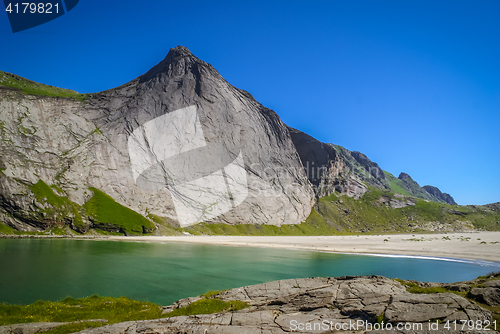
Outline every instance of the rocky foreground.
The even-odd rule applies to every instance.
[[[151,333],[334,333],[495,333],[494,317],[490,311],[469,300],[454,293],[412,293],[407,291],[408,287],[430,292],[429,288],[467,293],[467,298],[477,300],[485,306],[497,311],[500,304],[500,274],[486,279],[477,279],[472,281],[448,284],[442,283],[424,283],[412,281],[399,281],[378,276],[290,279],[226,290],[208,297],[204,296],[183,299],[163,308],[165,316],[175,310],[207,298],[215,298],[225,301],[242,301],[248,303],[249,307],[235,312],[169,317],[152,320],[124,322],[81,331],[90,334]],[[37,333],[49,330],[59,325],[46,323],[14,325],[0,327],[0,333]]]

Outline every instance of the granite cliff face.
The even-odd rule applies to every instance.
[[[316,199],[336,192],[358,199],[372,187],[388,190],[428,200],[455,204],[452,197],[431,186],[421,187],[403,172],[398,179],[384,171],[364,154],[335,145],[323,143],[304,133],[286,126],[274,112],[258,103],[250,94],[231,85],[210,65],[193,56],[187,48],[179,46],[171,50],[164,60],[143,75],[122,86],[101,93],[80,95],[74,92],[40,84],[0,71],[0,221],[20,231],[38,231],[57,226],[68,226],[81,233],[93,228],[128,234],[156,232],[160,226],[187,227],[201,222],[235,224],[298,224],[308,218]]]
[[[171,50],[165,59],[144,75],[118,88],[89,96],[84,103],[68,98],[58,98],[23,95],[18,91],[4,88],[0,90],[0,113],[1,128],[0,220],[21,230],[37,230],[60,224],[76,225],[83,231],[94,225],[99,213],[93,216],[85,206],[97,189],[112,197],[116,202],[145,216],[158,217],[183,227],[201,221],[279,225],[302,222],[310,214],[314,196],[287,128],[273,111],[262,106],[247,93],[228,84],[213,67],[195,57],[183,46]]]

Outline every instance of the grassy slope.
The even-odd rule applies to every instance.
[[[358,200],[345,196],[338,198],[334,195],[319,199],[318,206],[318,211],[328,223],[333,224],[340,229],[346,229],[351,232],[368,231],[372,233],[408,232],[424,232],[417,227],[430,222],[446,223],[452,226],[456,224],[468,225],[486,230],[500,230],[500,212],[487,210],[482,207],[475,207],[451,205],[442,203],[430,202],[420,199],[416,199],[416,205],[398,209],[394,209],[378,202],[381,197],[389,199],[397,199],[392,192],[373,188]]]
[[[462,224],[485,230],[500,230],[500,212],[487,210],[483,207],[457,206],[416,199],[416,205],[398,209],[394,209],[378,202],[381,197],[398,200],[393,192],[373,188],[358,200],[353,198],[333,194],[319,199],[306,221],[300,224],[284,225],[280,227],[269,225],[255,225],[245,224],[235,225],[202,223],[183,229],[176,229],[176,231],[184,231],[192,234],[221,235],[265,235],[269,236],[278,235],[333,235],[367,233],[374,234],[402,232],[426,232],[418,227],[430,222],[446,223],[451,225]]]
[[[53,234],[60,235],[71,234],[73,231],[80,232],[84,229],[82,214],[92,217],[94,226],[96,232],[103,235],[116,234],[120,235],[127,234],[137,234],[150,233],[155,231],[155,227],[154,223],[136,212],[118,203],[105,193],[95,188],[88,188],[93,191],[94,195],[88,202],[81,206],[69,200],[62,190],[54,186],[49,186],[40,179],[37,183],[29,187],[36,197],[37,202],[43,205],[43,208],[37,208],[36,216],[38,220],[43,221],[48,230],[45,232],[24,232],[18,231],[0,222],[0,234],[29,235],[43,235],[49,232]]]
[[[500,211],[481,206],[461,206],[427,201],[415,198],[416,205],[398,209],[394,209],[385,204],[378,203],[380,198],[401,200],[390,191],[372,188],[358,200],[345,196],[334,194],[319,199],[306,221],[299,224],[288,224],[283,226],[242,224],[235,225],[202,223],[185,228],[174,227],[168,219],[152,215],[145,217],[117,203],[109,196],[97,189],[91,188],[95,195],[81,208],[66,197],[57,195],[53,188],[40,181],[31,188],[40,203],[44,204],[46,217],[54,217],[51,232],[55,234],[65,234],[63,218],[70,214],[73,218],[73,224],[77,225],[82,222],[80,212],[92,217],[97,232],[101,234],[133,234],[150,233],[155,230],[154,221],[159,227],[161,235],[179,235],[185,232],[197,235],[253,235],[257,236],[302,235],[334,235],[367,233],[371,234],[415,232],[425,232],[425,223],[449,223],[450,229],[456,225],[464,225],[483,230],[496,231],[500,230]],[[0,224],[0,234],[22,234],[7,226]]]
[[[29,305],[12,305],[0,304],[0,325],[36,322],[67,322],[94,319],[106,319],[111,323],[132,320],[150,319],[161,315],[161,309],[158,305],[151,303],[134,301],[123,297],[117,298],[92,296],[87,298],[77,299],[67,298],[60,302],[38,301]]]
[[[69,216],[73,217],[73,224],[77,227],[83,227],[83,221],[78,209],[80,209],[78,205],[72,202],[65,196],[60,196],[53,192],[59,190],[55,187],[50,187],[40,179],[38,182],[30,187],[31,191],[36,195],[38,202],[44,204],[45,208],[40,211],[53,218],[57,226],[62,227],[65,223],[65,218]]]
[[[403,182],[399,179],[392,175],[391,173],[384,171],[385,176],[389,183],[390,187],[393,192],[398,193],[405,195],[410,195],[408,191],[407,190],[403,188]]]
[[[94,219],[93,224],[104,230],[119,231],[129,234],[135,234],[150,233],[154,231],[155,227],[153,223],[138,213],[130,209],[123,206],[115,201],[109,196],[103,192],[95,188],[89,188],[94,192],[94,196],[82,206],[86,214]]]
[[[204,234],[207,235],[249,235],[258,236],[301,235],[331,235],[338,234],[338,232],[325,222],[325,220],[313,209],[308,219],[300,224],[291,224],[283,225],[280,227],[272,225],[261,225],[245,224],[231,225],[219,223],[215,224],[201,223],[181,230],[196,235]]]
[[[80,94],[77,92],[72,90],[59,88],[35,82],[16,75],[0,71],[0,86],[12,88],[19,90],[23,93],[29,95],[45,96],[54,97],[66,97],[73,98],[77,100],[83,101],[88,96],[85,94]]]

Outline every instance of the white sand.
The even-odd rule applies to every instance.
[[[433,257],[454,258],[500,262],[500,232],[472,232],[470,233],[423,234],[366,235],[352,236],[261,236],[150,236],[128,237],[111,236],[107,240],[156,242],[175,242],[238,246],[262,247],[322,251],[344,253],[379,254],[388,254]]]

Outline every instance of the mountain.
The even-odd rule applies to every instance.
[[[275,112],[261,105],[247,92],[231,85],[209,64],[195,57],[187,48],[180,46],[170,50],[165,59],[143,75],[117,88],[94,94],[83,94],[37,83],[12,74],[0,72],[0,220],[0,233],[49,231],[62,234],[61,229],[85,232],[133,234],[152,233],[179,233],[207,228],[227,233],[233,225],[241,233],[282,233],[274,227],[282,226],[289,233],[327,233],[352,228],[348,220],[340,225],[318,203],[326,196],[346,196],[360,201],[370,194],[377,193],[376,204],[386,201],[392,209],[414,205],[418,199],[454,204],[452,197],[431,186],[421,187],[404,173],[399,179],[386,172],[360,152],[351,151],[336,145],[323,143],[304,133],[286,126]],[[399,193],[397,199],[377,190]],[[317,221],[318,213],[326,218]]]
[[[448,193],[443,193],[436,187],[428,185],[421,187],[429,194],[434,198],[438,200],[435,201],[450,203],[449,204],[455,205],[457,204],[451,195],[447,194]]]
[[[401,173],[397,179],[391,174],[382,170],[377,163],[371,161],[365,154],[355,151],[350,151],[338,145],[323,143],[312,137],[296,129],[289,128],[292,140],[296,148],[309,180],[313,186],[318,197],[327,196],[336,192],[357,198],[367,192],[370,186],[381,189],[386,189],[401,194],[436,202],[447,203],[453,205],[457,204],[449,194],[443,193],[436,187],[428,186],[421,187],[407,173]]]
[[[154,228],[148,219],[131,227],[119,225],[103,203],[112,201],[141,214],[182,227],[199,221],[281,225],[287,223],[299,223],[308,217],[315,199],[286,126],[275,113],[260,104],[249,94],[228,84],[213,67],[195,57],[184,46],[171,49],[164,60],[143,75],[118,88],[85,96],[83,102],[70,98],[24,95],[20,90],[1,88],[1,148],[2,172],[0,180],[0,203],[2,220],[19,229],[36,230],[63,223],[83,232],[94,226],[116,232],[139,233]]]

